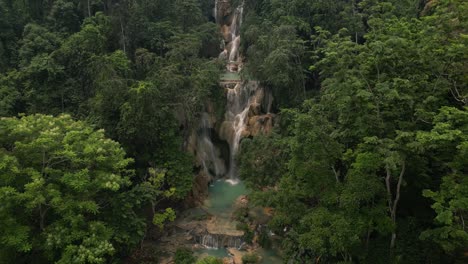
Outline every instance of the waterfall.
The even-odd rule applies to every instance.
[[[234,81],[227,86],[227,104],[224,122],[221,127],[221,134],[224,139],[228,141],[230,148],[230,165],[228,173],[230,183],[237,184],[237,171],[235,158],[239,150],[239,146],[241,139],[249,133],[248,128],[250,110],[254,107],[256,110],[266,103],[262,101],[265,93],[258,85],[257,82],[249,81],[240,82]],[[244,1],[242,4],[233,10],[231,23],[225,26],[224,21],[218,21],[220,27],[228,30],[224,36],[226,44],[224,49],[219,56],[220,59],[227,59],[227,72],[239,73],[242,62],[239,50],[241,40],[240,31],[240,27],[242,26],[244,9]],[[222,3],[215,0],[215,15],[219,15],[221,9],[219,9]],[[268,100],[266,108],[268,112],[272,101]],[[257,110],[256,114],[260,114]]]
[[[204,234],[206,235],[199,236],[195,238],[195,242],[209,249],[229,248],[233,248],[240,249],[244,244],[244,243],[241,237],[224,235],[212,234]]]
[[[219,241],[217,237],[218,236],[214,236],[209,234],[207,235],[202,236],[201,243],[204,247],[209,248],[218,249],[219,247]]]
[[[242,25],[243,19],[244,6],[244,2],[242,2],[241,6],[239,8],[240,19],[239,22],[239,27],[243,26]]]
[[[228,89],[227,96],[227,100],[228,102],[225,117],[225,123],[231,125],[228,129],[232,130],[229,142],[231,150],[230,157],[230,167],[228,175],[232,183],[236,183],[237,175],[237,171],[235,157],[239,149],[239,144],[248,122],[248,116],[250,107],[255,98],[250,94],[255,91],[258,87],[248,82],[246,83],[237,83],[234,88]]]
[[[230,30],[231,39],[230,40],[230,46],[228,66],[227,67],[230,72],[237,72],[238,70],[237,63],[240,63],[239,59],[240,59],[239,55],[240,37],[240,32],[239,27],[241,26],[243,18],[243,2],[235,11],[232,20],[229,30]]]
[[[219,23],[218,20],[218,1],[220,0],[215,0],[214,14],[215,22],[218,23]]]
[[[203,169],[206,175],[210,175],[216,177],[220,176],[225,175],[226,171],[225,167],[224,162],[219,156],[219,150],[216,148],[211,139],[211,132],[212,126],[210,122],[208,113],[203,113],[200,121],[199,128],[198,138],[197,155],[203,167]]]
[[[229,61],[230,63],[234,63],[236,62],[236,58],[238,58],[238,51],[240,44],[240,36],[236,36],[232,42],[231,43],[231,48],[229,56]]]
[[[237,9],[232,20],[231,27],[230,25],[231,40],[234,40],[237,36],[237,28],[239,13],[238,15]]]

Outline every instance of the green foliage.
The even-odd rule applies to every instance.
[[[175,254],[174,261],[177,264],[193,264],[196,262],[196,258],[193,256],[193,252],[189,249],[185,248],[178,248]]]
[[[56,117],[41,115],[32,115],[19,118],[1,118],[0,123],[0,172],[1,204],[0,217],[3,224],[0,230],[2,249],[1,257],[31,252],[38,252],[41,258],[60,263],[105,263],[122,245],[129,246],[137,244],[143,236],[146,227],[144,221],[135,214],[148,198],[157,199],[153,190],[160,188],[158,182],[149,183],[146,189],[141,189],[144,185],[132,186],[131,181],[134,171],[127,169],[133,160],[125,157],[125,153],[118,143],[104,137],[104,130],[95,131],[86,123],[75,121],[68,115]],[[165,219],[174,220],[174,210],[166,209]],[[139,197],[132,196],[140,190]],[[136,202],[132,197],[141,200]]]
[[[466,108],[461,110],[444,106],[434,120],[434,128],[429,132],[422,132],[418,134],[418,138],[424,147],[436,151],[444,161],[444,165],[450,173],[442,178],[442,182],[439,191],[424,190],[423,195],[433,200],[432,207],[437,214],[435,218],[436,227],[421,234],[421,239],[431,239],[440,245],[446,252],[452,252],[464,248],[468,242],[468,233],[465,228],[464,220],[467,216],[468,208],[468,181],[466,175],[466,168],[468,164],[468,113]]]
[[[233,218],[238,221],[245,222],[247,222],[249,215],[249,208],[247,207],[238,207],[240,208],[236,208],[236,209],[233,213]]]
[[[253,253],[248,253],[243,256],[242,257],[242,263],[245,264],[254,264],[259,263],[260,259],[260,258],[257,254]]]
[[[261,204],[276,209],[268,227],[284,238],[282,246],[287,257],[298,263],[322,261],[329,262],[364,260],[371,255],[370,243],[387,243],[379,257],[387,261],[408,261],[417,258],[410,253],[432,246],[434,241],[448,252],[459,254],[466,245],[466,233],[461,222],[466,216],[464,179],[466,175],[464,154],[466,100],[466,68],[462,69],[467,57],[461,54],[466,51],[466,30],[461,27],[467,23],[458,10],[466,10],[466,5],[460,1],[440,1],[426,8],[426,17],[414,19],[420,10],[415,1],[360,1],[358,10],[347,5],[339,6],[354,14],[343,19],[356,22],[355,27],[341,30],[332,29],[326,19],[316,24],[304,23],[305,15],[296,15],[300,11],[308,12],[310,8],[294,9],[304,1],[261,1],[247,20],[251,27],[245,31],[244,46],[252,59],[246,69],[274,89],[275,85],[289,78],[273,73],[273,78],[262,77],[261,68],[271,66],[268,56],[276,56],[275,27],[294,25],[297,33],[296,38],[308,39],[299,33],[310,25],[322,25],[312,29],[309,72],[297,79],[303,81],[310,76],[321,89],[314,94],[302,93],[311,97],[298,106],[299,100],[292,104],[296,108],[281,111],[281,132],[268,141],[260,138],[245,141],[240,159],[241,175],[251,187],[264,190],[253,194],[253,199]],[[399,244],[400,228],[410,222],[421,229],[400,235],[405,241]],[[432,212],[425,197],[432,199],[436,216],[434,225],[427,221]],[[280,22],[262,19],[262,11],[281,18]],[[367,34],[362,34],[363,27],[357,24],[361,18],[366,22]],[[262,39],[262,32],[270,28],[271,35]],[[340,1],[329,1],[330,11]],[[321,8],[321,3],[309,2],[313,8]],[[435,249],[431,258],[437,259],[440,251]],[[275,44],[269,47],[260,45],[271,42]],[[255,60],[263,56],[265,64]],[[280,61],[289,62],[284,56]],[[298,66],[296,73],[305,66]],[[407,241],[414,241],[409,247]]]
[[[68,116],[54,117],[37,115],[18,119],[1,119],[2,142],[2,189],[11,195],[6,196],[2,195],[2,203],[9,206],[2,207],[2,216],[9,225],[2,225],[2,241],[5,250],[29,251],[33,248],[56,253],[62,252],[60,261],[69,264],[71,260],[81,262],[92,260],[96,263],[103,263],[106,256],[113,254],[114,248],[110,242],[112,235],[111,227],[106,225],[106,220],[100,217],[102,204],[106,199],[106,194],[116,192],[129,185],[131,172],[125,169],[132,160],[124,158],[125,154],[116,142],[104,138],[103,131],[94,131],[83,123],[74,121]],[[18,234],[10,233],[18,229]],[[18,206],[25,209],[16,210]],[[95,200],[99,197],[104,200]]]
[[[261,247],[266,249],[270,249],[272,245],[272,242],[266,229],[262,229],[258,236],[258,242]]]
[[[47,29],[36,24],[29,24],[24,27],[23,37],[21,41],[21,47],[19,51],[20,62],[19,66],[23,68],[28,66],[33,58],[41,54],[49,54],[55,50],[59,47],[60,41],[59,37],[55,34],[47,30]]]
[[[236,229],[240,230],[244,232],[243,239],[246,243],[252,243],[253,240],[255,235],[254,231],[252,230],[251,229],[248,223],[242,222],[241,222],[237,224]]]
[[[176,217],[175,211],[171,208],[167,208],[163,213],[159,213],[154,215],[152,223],[162,230],[164,226],[164,222],[169,221],[174,221]]]
[[[304,97],[304,77],[301,59],[304,53],[304,43],[297,35],[293,27],[285,25],[275,27],[269,23],[268,25],[254,26],[249,28],[245,33],[247,41],[249,46],[246,52],[250,59],[246,66],[247,72],[254,77],[265,84],[272,89],[274,97],[278,100],[280,106],[289,106],[301,101]],[[269,34],[262,34],[264,32]]]
[[[467,105],[468,3],[461,0],[420,1],[416,0],[355,1],[253,0],[245,2],[241,49],[244,59],[242,76],[257,80],[275,96],[273,111],[279,110],[276,133],[243,140],[239,161],[240,176],[253,191],[251,199],[259,205],[273,207],[274,214],[268,225],[282,240],[282,250],[290,263],[390,263],[449,263],[458,261],[468,242],[465,221],[467,217]],[[22,116],[0,119],[0,262],[37,263],[109,263],[126,254],[145,237],[147,221],[160,229],[175,218],[175,210],[167,206],[186,197],[192,188],[194,159],[183,150],[207,105],[215,105],[215,112],[224,110],[224,91],[218,85],[221,68],[214,60],[219,54],[220,30],[211,20],[214,1],[204,0],[73,1],[69,0],[35,1],[0,0],[0,116]],[[248,227],[244,226],[247,241],[254,237]],[[220,263],[214,257],[198,263]],[[68,114],[55,118],[39,114]],[[243,208],[237,218],[249,217]],[[243,1],[233,0],[231,5],[238,6]],[[76,120],[85,120],[101,130]]]
[[[196,262],[196,264],[221,264],[223,263],[222,259],[217,258],[212,256],[207,256],[209,257],[206,257]]]
[[[16,90],[14,86],[14,82],[10,78],[15,74],[10,72],[9,76],[4,76],[0,75],[0,116],[11,116],[14,112],[15,106],[17,102],[18,102],[20,97],[20,93]]]
[[[286,171],[285,165],[283,161],[288,158],[287,143],[282,141],[278,134],[273,134],[269,136],[260,135],[252,139],[242,140],[241,151],[238,156],[239,164],[239,176],[245,182],[247,186],[255,190],[267,186],[274,186],[281,177]],[[268,156],[263,154],[268,153]]]

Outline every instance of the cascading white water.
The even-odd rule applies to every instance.
[[[211,139],[211,130],[212,128],[209,119],[209,114],[203,112],[199,127],[199,135],[198,140],[197,153],[198,157],[202,164],[204,171],[206,175],[211,175],[215,177],[219,177],[225,175],[226,171],[225,166],[223,160],[219,156],[219,151],[214,145]]]
[[[201,240],[201,245],[202,245],[207,248],[211,248],[218,249],[219,247],[219,242],[216,236],[215,236],[208,234],[209,235],[204,235]]]
[[[242,25],[243,19],[244,6],[244,2],[242,2],[241,7],[240,5],[238,9],[239,11],[239,17],[240,15],[239,23],[239,27],[243,26]]]
[[[234,14],[230,28],[231,38],[231,40],[234,40],[237,36],[237,27],[239,15],[238,9],[236,9],[236,12]]]
[[[232,133],[226,133],[230,135],[229,142],[231,150],[230,157],[230,166],[228,174],[230,182],[234,184],[237,183],[237,170],[235,158],[239,150],[239,145],[248,124],[249,112],[252,106],[259,104],[258,99],[258,95],[259,87],[257,82],[249,81],[250,82],[237,83],[234,88],[227,90],[227,110],[225,116],[225,125],[227,125],[227,129],[231,129]]]
[[[232,42],[231,45],[231,49],[229,55],[229,62],[231,63],[235,63],[237,58],[239,57],[238,55],[239,51],[240,41],[240,36],[236,36]]]
[[[215,22],[218,23],[219,23],[218,20],[218,1],[220,0],[215,0],[214,14]]]
[[[241,237],[222,235],[210,234],[206,234],[196,239],[198,243],[206,248],[211,249],[218,249],[222,247],[231,248],[235,248],[240,249],[244,244]]]
[[[243,15],[243,2],[234,12],[232,20],[229,29],[230,37],[229,42],[230,42],[228,46],[230,46],[227,67],[228,71],[233,72],[237,72],[239,68],[237,64],[241,63],[239,54],[240,40],[240,26],[242,25]]]
[[[256,101],[260,99],[257,92],[260,88],[256,82],[247,81],[242,83],[235,80],[227,90],[227,103],[225,118],[222,128],[222,133],[229,144],[230,148],[230,165],[228,174],[230,183],[237,184],[237,175],[235,157],[239,149],[239,145],[247,126],[249,119],[249,110],[253,104],[259,105],[262,103]],[[241,57],[239,54],[239,49],[241,41],[240,30],[243,21],[244,3],[243,3],[235,9],[232,15],[231,23],[228,25],[223,25],[224,22],[218,21],[220,27],[226,29],[226,26],[229,26],[229,35],[225,35],[226,49],[221,52],[219,58],[223,59],[227,59],[227,71],[237,74],[240,70],[242,62]],[[215,17],[219,16],[219,5],[218,0],[215,3]]]

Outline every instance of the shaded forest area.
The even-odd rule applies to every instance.
[[[0,210],[0,263],[71,263],[108,263],[117,261],[132,252],[146,236],[149,225],[159,228],[175,217],[174,209],[191,192],[194,170],[193,159],[183,148],[190,128],[198,119],[206,98],[212,98],[222,103],[223,91],[217,86],[222,65],[213,60],[219,45],[219,32],[211,16],[213,1],[77,1],[73,0],[43,1],[31,1],[1,0],[0,8],[0,115],[5,117],[22,115],[18,118],[3,118],[0,125],[0,193],[2,206]]]

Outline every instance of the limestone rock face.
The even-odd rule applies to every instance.
[[[239,142],[242,138],[251,137],[261,134],[267,134],[271,132],[273,128],[275,115],[270,113],[272,99],[269,92],[257,82],[253,81],[247,81],[241,82],[233,81],[229,84],[227,81],[223,83],[225,88],[228,103],[224,121],[220,128],[220,137],[230,143],[230,146],[238,146]]]
[[[270,133],[271,133],[272,130],[274,125],[274,115],[272,114],[263,114],[265,115],[252,116],[249,120],[249,124],[248,128],[250,137],[251,136],[256,136],[262,134],[266,135]]]
[[[192,128],[192,131],[186,142],[186,150],[195,157],[195,166],[201,170],[198,173],[194,178],[194,182],[191,193],[185,201],[187,206],[189,207],[201,205],[208,194],[208,188],[209,184],[213,179],[226,173],[226,161],[229,157],[225,155],[223,157],[223,149],[227,143],[220,141],[216,131],[219,122],[216,117],[216,111],[213,103],[209,101],[205,103],[205,111],[202,115],[198,124]],[[217,143],[213,142],[218,139]]]
[[[243,231],[237,229],[234,221],[224,219],[216,217],[212,217],[211,219],[207,221],[206,225],[206,229],[209,234],[220,235],[228,236],[233,237],[241,237],[245,234],[244,233]]]
[[[236,209],[243,208],[247,208],[248,206],[249,201],[247,195],[243,195],[239,197],[238,197],[235,202],[234,207]]]
[[[216,21],[223,24],[231,22],[228,20],[233,12],[231,4],[229,0],[218,0],[217,5],[216,16]]]
[[[221,33],[225,42],[228,43],[230,43],[232,40],[232,36],[230,31],[230,27],[227,25],[222,25],[221,28]],[[229,50],[231,48],[227,47],[225,47]]]
[[[224,264],[235,264],[234,259],[230,257],[226,257],[222,259],[223,263]]]
[[[212,180],[211,177],[202,171],[200,171],[200,172],[194,179],[193,185],[192,186],[192,190],[190,194],[186,199],[184,204],[188,207],[195,207],[203,204],[203,201],[207,198],[208,194],[208,186],[210,181]]]

